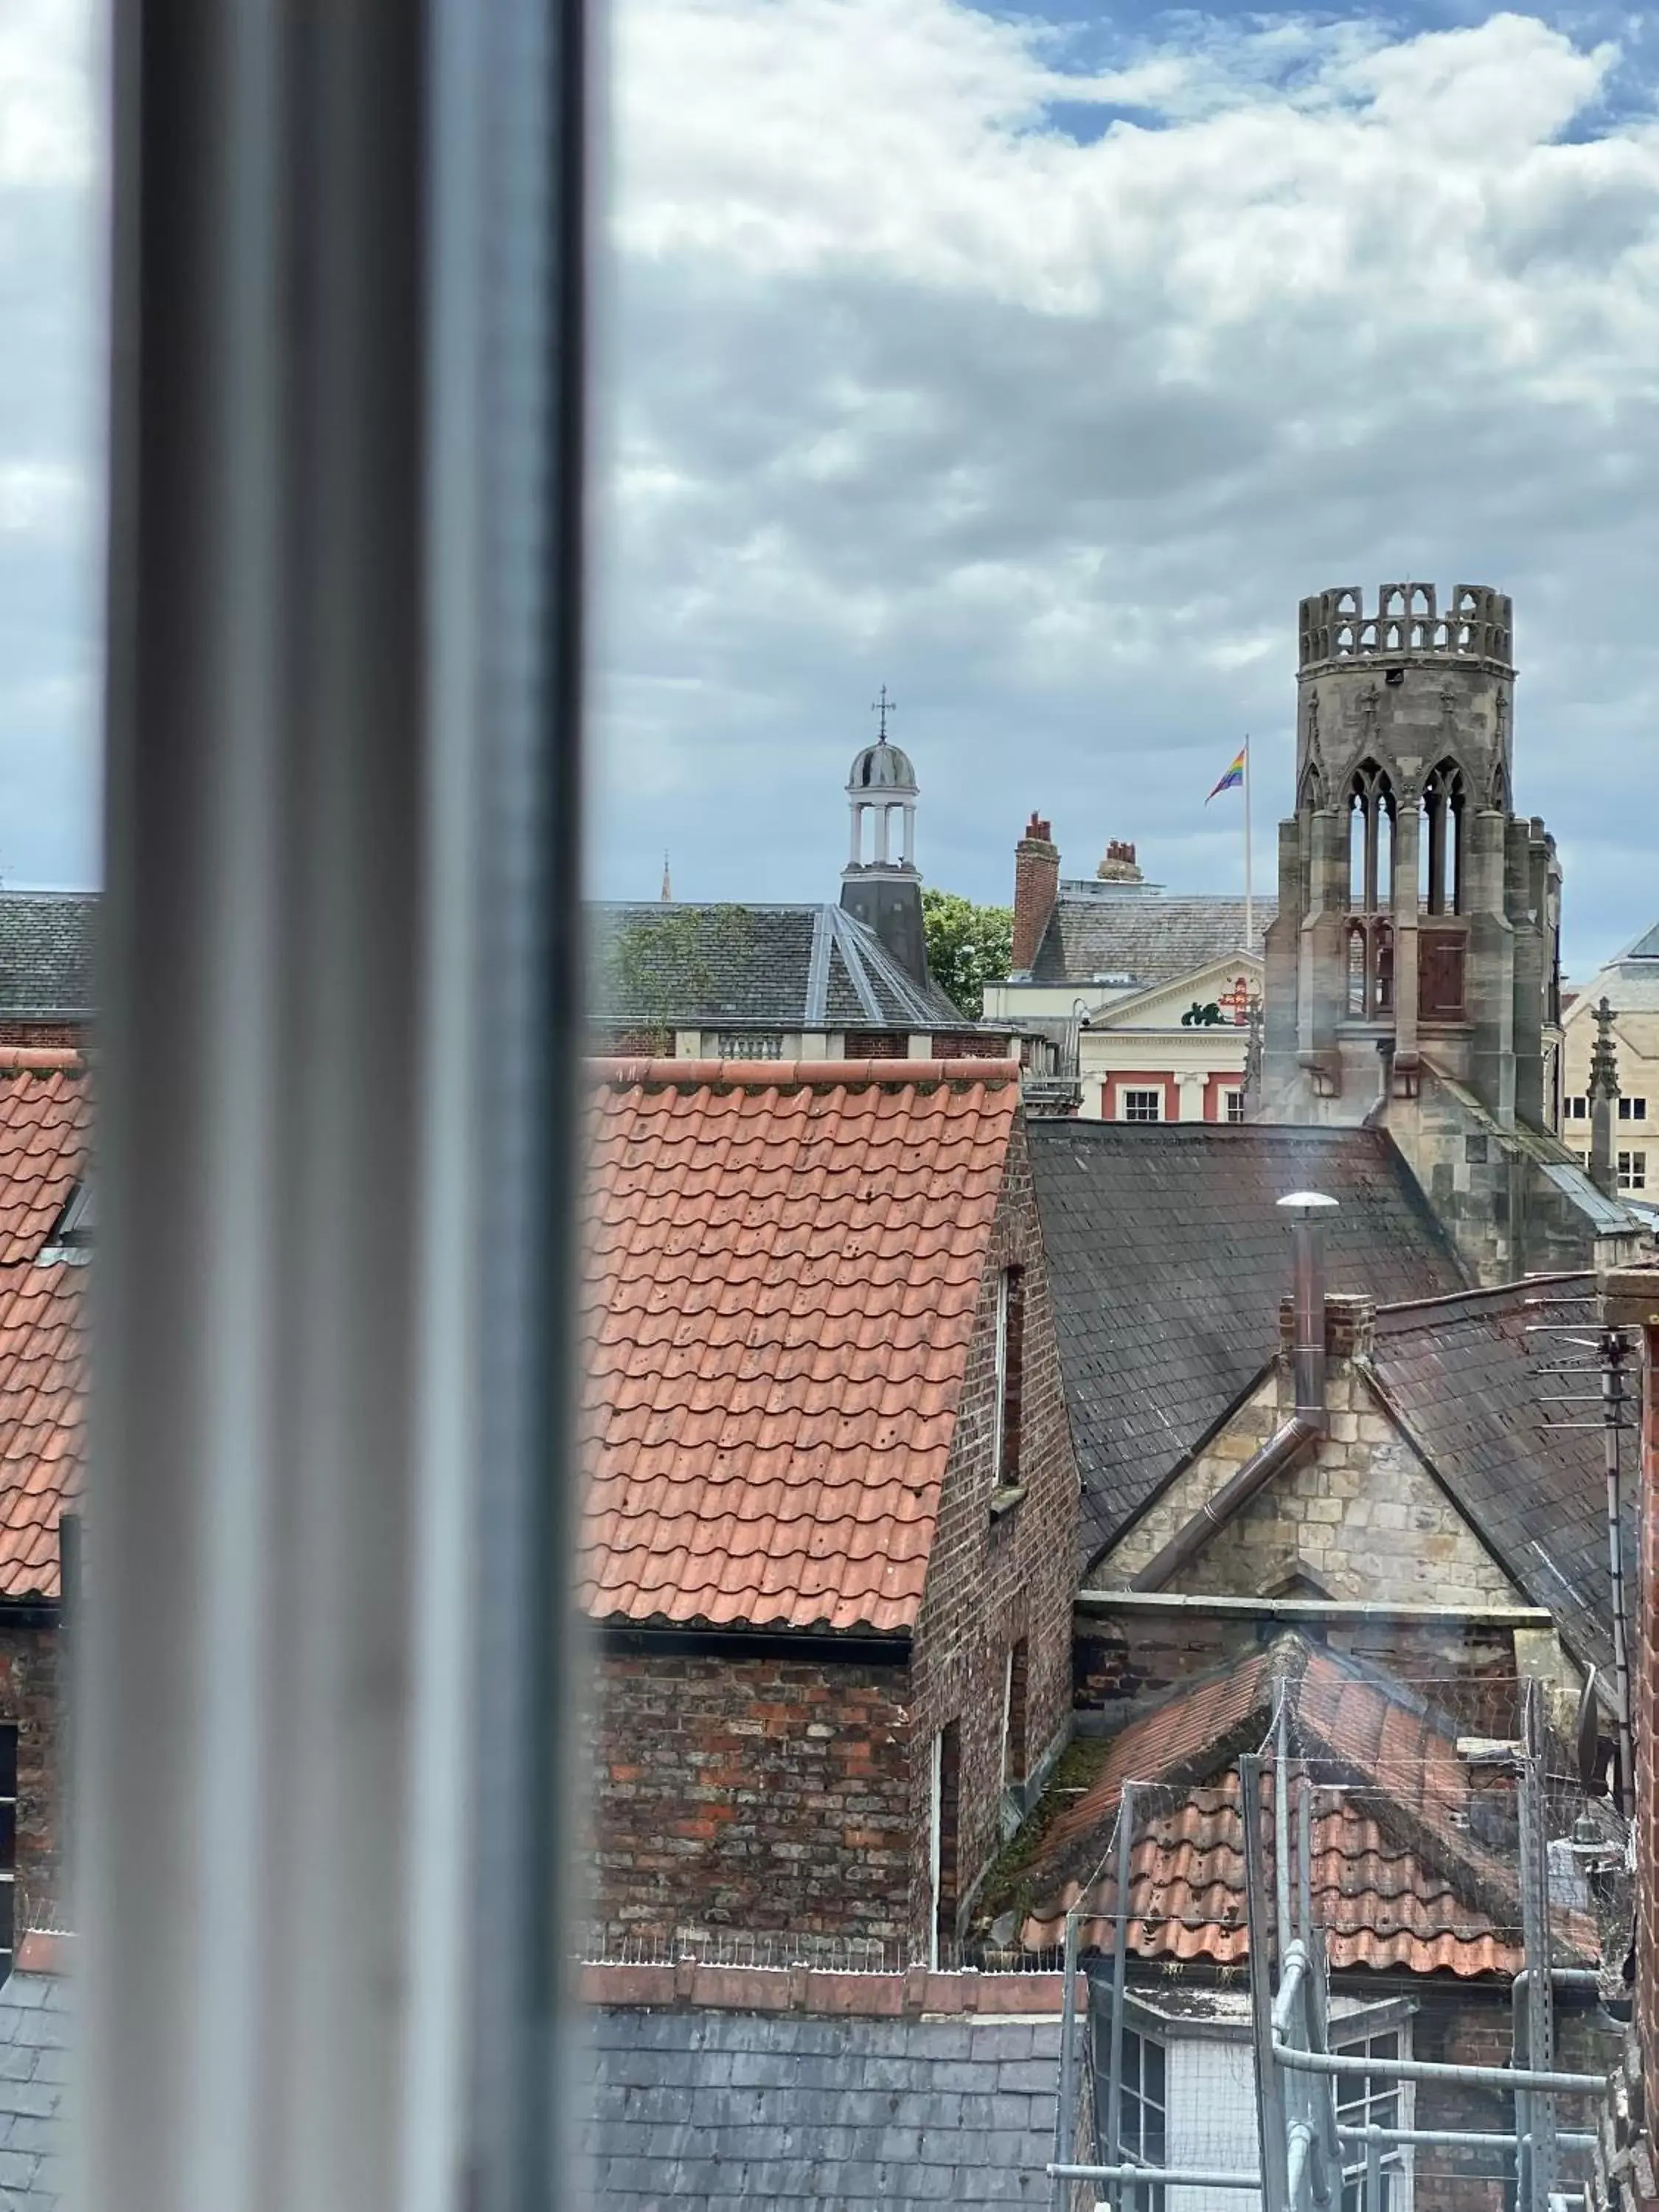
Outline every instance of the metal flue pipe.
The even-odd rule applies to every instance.
[[[1160,1592],[1219,1529],[1274,1477],[1296,1464],[1328,1431],[1328,1419],[1325,1399],[1325,1304],[1322,1246],[1323,1221],[1338,1202],[1316,1191],[1291,1193],[1276,1203],[1291,1215],[1293,1239],[1293,1288],[1296,1320],[1293,1353],[1295,1411],[1249,1461],[1163,1546],[1152,1560],[1132,1578],[1130,1588],[1134,1592]]]
[[[1293,1360],[1296,1415],[1298,1420],[1322,1431],[1326,1422],[1326,1342],[1323,1226],[1326,1217],[1336,1210],[1336,1201],[1318,1192],[1305,1190],[1291,1193],[1278,1201],[1279,1210],[1290,1215],[1292,1232],[1295,1331]]]

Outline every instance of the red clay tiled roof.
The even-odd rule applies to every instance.
[[[1519,1928],[1462,1894],[1452,1881],[1352,1803],[1327,1800],[1313,1822],[1312,1902],[1316,1923],[1324,1929],[1331,1966],[1431,1972],[1443,1969],[1462,1977],[1518,1972],[1525,1958]],[[1131,1864],[1129,1954],[1146,1960],[1206,1960],[1229,1966],[1248,1958],[1239,1781],[1236,1773],[1172,1796],[1160,1791],[1145,1814],[1138,1814]],[[1082,1948],[1110,1950],[1115,1938],[1115,1872],[1110,1869],[1086,1891],[1087,1909],[1079,1933]],[[1023,1940],[1035,1948],[1063,1942],[1065,1911],[1085,1893],[1075,1882],[1026,1922]]]
[[[82,1445],[82,1340],[85,1267],[63,1263],[41,1266],[38,1258],[84,1169],[91,1102],[84,1067],[76,1053],[0,1048],[0,1598],[56,1597],[59,1588],[58,1525],[62,1509],[78,1494]]]
[[[1114,1827],[1125,1782],[1156,1785],[1135,1795],[1128,1948],[1139,1958],[1235,1963],[1248,1954],[1237,1755],[1259,1747],[1273,1726],[1275,1682],[1285,1681],[1292,1752],[1307,1759],[1322,1789],[1314,1808],[1314,1917],[1326,1929],[1332,1966],[1513,1974],[1523,1963],[1517,1878],[1510,1860],[1470,1833],[1471,1786],[1451,1729],[1401,1683],[1288,1637],[1231,1668],[1200,1678],[1114,1738],[1096,1781],[1047,1830],[1027,1869],[1037,1902],[1021,1934],[1030,1948],[1062,1941],[1065,1912],[1084,1902],[1083,1945],[1110,1948],[1116,1906]],[[1594,1957],[1595,1930],[1560,1916],[1559,1934],[1581,1956]]]
[[[6,1270],[0,1277],[0,1597],[58,1595],[58,1517],[79,1491],[82,1445],[82,1267],[61,1265]]]
[[[592,1225],[584,1330],[587,1471],[581,1546],[584,1603],[598,1618],[886,1632],[908,1630],[917,1617],[979,1288],[1018,1099],[1018,1072],[1010,1061],[733,1063],[669,1060],[595,1063],[592,1119]]]
[[[81,1062],[74,1052],[0,1048],[0,1268],[31,1263],[38,1255],[82,1171],[90,1105]]]

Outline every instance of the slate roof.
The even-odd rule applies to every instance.
[[[751,2212],[755,2206],[836,2208],[836,2212],[912,2212],[912,2208],[1049,2205],[1045,2162],[1054,2155],[1060,2020],[821,2018],[787,2014],[654,2012],[613,2009],[588,2017],[592,2069],[580,2148],[594,2162],[595,2204],[611,2212]]]
[[[1584,982],[1575,987],[1570,1004],[1564,993],[1564,1012],[1571,1012],[1577,1020],[1589,1019],[1605,994],[1617,1017],[1659,1008],[1659,925],[1654,926]]]
[[[0,1988],[0,2212],[57,2212],[67,2196],[64,2107],[70,2058],[70,1994],[67,1981],[58,1973],[29,1972],[18,1968]],[[26,1936],[21,1957],[41,1938]]]
[[[94,957],[100,896],[94,892],[0,891],[0,1019],[89,1019],[94,1010]]]
[[[1465,1277],[1387,1134],[1379,1131],[1033,1120],[1028,1128],[1066,1390],[1083,1486],[1082,1538],[1085,1564],[1095,1559],[1260,1372],[1277,1347],[1279,1302],[1290,1288],[1289,1235],[1274,1202],[1291,1190],[1312,1186],[1339,1200],[1326,1231],[1328,1286],[1389,1302],[1462,1290]]]
[[[1255,899],[1252,933],[1246,945],[1244,900],[1227,896],[1171,894],[1153,887],[1079,890],[1062,883],[1033,965],[1032,979],[1040,985],[1087,984],[1101,975],[1124,975],[1144,987],[1177,980],[1217,959],[1245,949],[1261,953],[1265,930],[1277,912],[1273,897]]]
[[[594,1020],[611,1027],[678,1027],[792,1031],[831,1030],[959,1030],[973,1025],[936,985],[922,988],[900,966],[869,927],[833,903],[768,905],[654,902],[637,905],[601,904],[592,908],[591,993]]]
[[[580,1545],[585,1603],[599,1618],[902,1632],[916,1621],[976,1303],[1019,1098],[1018,1071],[1010,1061],[722,1063],[671,1060],[595,1063],[592,1111],[592,1223],[583,1335],[589,1470]]]
[[[1540,1399],[1597,1385],[1540,1375],[1539,1364],[1584,1354],[1528,1354],[1526,1298],[1541,1294],[1537,1284],[1467,1292],[1444,1304],[1398,1306],[1378,1312],[1374,1367],[1385,1395],[1460,1506],[1531,1602],[1550,1610],[1574,1655],[1606,1670],[1611,1666],[1611,1583],[1607,1545],[1605,1477],[1601,1431],[1547,1424]],[[1582,1287],[1587,1326],[1593,1312],[1595,1277],[1551,1280],[1547,1295],[1560,1298]],[[1630,1482],[1626,1557],[1635,1561],[1634,1480]],[[1595,1407],[1557,1407],[1565,1420],[1594,1415]]]
[[[91,1107],[87,1077],[74,1053],[0,1051],[0,1598],[56,1597],[58,1590],[58,1520],[79,1486],[81,1461],[84,1267],[70,1261],[40,1264],[56,1224],[84,1170]]]
[[[1477,1803],[1456,1746],[1458,1723],[1382,1670],[1291,1636],[1182,1686],[1112,1739],[1096,1780],[1048,1826],[1024,1870],[1035,1903],[1021,1936],[1034,1948],[1060,1940],[1066,1911],[1084,1900],[1083,1946],[1109,1948],[1117,1907],[1113,1834],[1125,1782],[1164,1785],[1138,1797],[1131,1864],[1129,1950],[1138,1960],[1238,1962],[1248,1957],[1238,1754],[1256,1749],[1275,1723],[1277,1681],[1284,1680],[1293,1750],[1334,1793],[1315,1801],[1312,1878],[1316,1919],[1326,1929],[1332,1966],[1468,1976],[1516,1972],[1525,1960],[1513,1838],[1498,1849],[1491,1800]],[[1594,1929],[1563,1915],[1559,1931],[1574,1951],[1594,1957]]]

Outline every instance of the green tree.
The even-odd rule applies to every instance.
[[[929,964],[933,980],[969,1019],[978,1019],[982,1011],[984,984],[1007,976],[1011,963],[1013,916],[1012,908],[978,906],[963,896],[928,887],[922,894]]]

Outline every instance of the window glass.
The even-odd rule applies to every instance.
[[[1394,2080],[1367,2075],[1340,2077],[1338,2083],[1338,2126],[1358,2129],[1370,2126],[1393,2129],[1407,2124],[1402,2118],[1401,2084]],[[1379,2212],[1404,2212],[1405,2146],[1395,2143],[1382,2147],[1382,2196]],[[1364,2202],[1365,2154],[1362,2146],[1345,2145],[1341,2212],[1366,2212]],[[1401,2056],[1398,2033],[1393,2032],[1338,2047],[1346,2055],[1394,2059]]]
[[[1644,1151],[1621,1151],[1616,1156],[1618,1188],[1622,1191],[1642,1192],[1646,1188],[1646,1154]]]
[[[1160,2167],[1166,2164],[1166,2110],[1165,2052],[1162,2043],[1125,2027],[1122,2039],[1122,2067],[1120,2113],[1120,2142],[1123,2162]],[[1127,2188],[1121,2199],[1126,2212],[1164,2212],[1165,2185],[1158,2184]]]
[[[1156,1122],[1162,1119],[1162,1093],[1159,1089],[1127,1089],[1123,1094],[1122,1119],[1133,1122]]]

